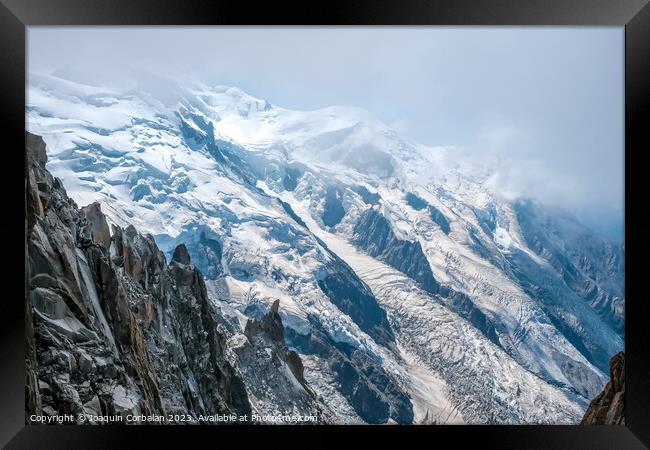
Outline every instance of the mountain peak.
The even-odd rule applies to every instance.
[[[269,105],[236,88],[160,81],[159,87],[127,91],[99,89],[45,77],[30,82],[27,115],[28,129],[42,134],[48,145],[48,170],[63,180],[71,198],[81,205],[99,201],[111,223],[124,224],[126,238],[137,239],[134,227],[152,235],[164,254],[172,256],[170,266],[179,287],[193,286],[195,270],[207,275],[196,288],[221,313],[219,325],[256,360],[269,357],[266,347],[246,347],[239,335],[264,322],[276,337],[282,334],[291,347],[305,356],[304,380],[336,406],[341,421],[378,423],[423,421],[483,423],[486,419],[499,423],[576,423],[589,399],[603,388],[610,355],[621,350],[624,305],[622,249],[563,226],[557,213],[537,205],[529,207],[494,195],[457,152],[408,142],[360,109],[335,107],[312,111],[293,111]],[[142,272],[138,261],[127,258],[122,264],[146,286],[158,277],[156,270]],[[49,204],[48,192],[33,193],[36,217]],[[155,240],[137,241],[147,249]]]

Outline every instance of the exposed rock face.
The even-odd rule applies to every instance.
[[[330,187],[327,192],[325,200],[322,218],[324,224],[329,227],[336,226],[341,221],[345,214],[345,210],[342,204],[341,199],[342,195],[339,189],[335,187]]]
[[[448,221],[444,215],[438,209],[431,205],[429,205],[428,209],[431,217],[434,222],[438,225],[445,234],[449,234],[450,230],[451,230],[450,225]]]
[[[296,188],[297,184],[297,180],[299,179],[302,174],[299,168],[295,167],[290,167],[290,166],[285,169],[285,174],[282,180],[283,187],[288,191],[292,191]]]
[[[497,345],[501,345],[494,325],[486,315],[474,305],[467,295],[440,284],[434,277],[431,268],[421,245],[418,241],[413,242],[399,239],[394,233],[388,220],[375,208],[368,208],[360,217],[354,229],[354,243],[369,254],[384,261],[396,269],[406,274],[419,283],[424,290],[432,294],[440,296],[442,301],[451,309],[467,320],[483,332],[485,336]],[[418,197],[409,193],[408,198],[412,207],[419,210],[427,207],[427,203]]]
[[[582,420],[581,424],[586,425],[625,425],[625,356],[623,352],[619,352],[610,360],[610,380],[607,384],[604,389],[590,404]]]
[[[97,203],[80,210],[66,194],[61,183],[46,170],[45,146],[39,137],[27,134],[27,257],[28,294],[26,298],[27,366],[26,405],[28,413],[55,415],[66,413],[96,415],[163,414],[210,414],[227,413],[250,414],[251,407],[243,382],[227,360],[224,335],[213,316],[202,275],[191,263],[183,245],[176,249],[173,261],[168,265],[151,236],[142,236],[131,225],[124,230],[114,226],[112,237],[108,233],[108,224]]]
[[[289,334],[288,341],[304,355],[317,355],[328,364],[319,371],[331,373],[334,382],[338,384],[342,395],[346,398],[359,418],[370,424],[382,424],[390,420],[400,424],[409,424],[413,422],[414,413],[411,400],[403,389],[390,373],[382,367],[379,359],[370,357],[361,349],[335,341],[324,331],[317,318],[312,317],[312,329],[308,335],[303,335],[296,333],[290,328],[286,330]]]
[[[88,223],[93,241],[107,248],[110,246],[111,236],[108,224],[105,217],[101,211],[101,205],[97,202],[92,202],[94,203],[81,208],[81,210],[84,214]]]
[[[330,421],[333,416],[332,412],[321,403],[314,392],[305,381],[303,364],[298,354],[288,348],[284,338],[284,328],[279,312],[279,300],[276,300],[268,313],[259,320],[248,319],[244,332],[245,339],[238,335],[230,339],[233,351],[233,363],[240,371],[245,382],[254,411],[274,410],[279,415],[299,414],[310,417],[302,423],[322,423]]]
[[[389,347],[394,344],[395,338],[385,311],[380,306],[368,286],[360,280],[353,270],[335,254],[331,253],[333,260],[327,267],[328,273],[318,282],[318,286],[339,309],[352,318],[355,323],[382,345]]]
[[[351,189],[359,195],[367,205],[378,205],[381,197],[378,193],[373,193],[368,190],[365,186],[359,185],[357,186],[353,186]]]
[[[99,200],[107,216],[122,225],[108,261],[143,291],[165,291],[166,270],[159,270],[145,238],[126,225],[151,233],[169,263],[178,244],[184,244],[190,257],[170,264],[182,283],[192,283],[191,265],[202,272],[216,321],[228,335],[225,353],[237,373],[268,369],[267,382],[274,374],[274,364],[235,365],[228,354],[238,350],[248,318],[261,321],[276,298],[282,300],[279,309],[288,346],[300,354],[305,379],[343,423],[413,423],[435,419],[436,423],[562,424],[579,423],[590,400],[602,391],[611,356],[624,348],[624,246],[599,237],[567,215],[529,199],[507,200],[495,194],[488,180],[499,169],[497,164],[479,165],[457,152],[431,148],[407,140],[355,107],[302,112],[273,107],[236,89],[167,80],[164,91],[180,100],[169,108],[159,109],[160,93],[96,87],[60,76],[31,74],[25,125],[45,136],[52,173],[63,178],[71,198]],[[155,334],[157,303],[141,300],[136,315],[153,328],[142,328],[146,343]],[[99,107],[117,121],[108,128],[83,113]],[[274,406],[247,392],[253,410],[263,412]],[[44,210],[37,188],[33,208]],[[35,160],[45,159],[44,146],[40,143]],[[271,344],[260,347],[259,357],[274,349]],[[240,375],[245,385],[258,376]],[[88,367],[85,355],[76,365]],[[158,389],[164,393],[166,384],[158,380]]]
[[[393,232],[387,219],[376,208],[370,208],[361,215],[354,229],[354,243],[360,248],[364,249],[369,255],[379,258],[398,270],[410,276],[426,290],[433,293],[437,293],[440,284],[435,280],[428,261],[419,242],[413,242],[399,239]]]
[[[624,244],[606,241],[582,230],[574,231],[571,239],[558,244],[556,237],[558,231],[568,226],[575,227],[568,218],[561,217],[548,217],[531,202],[519,201],[514,204],[517,217],[523,232],[522,234],[528,245],[534,252],[547,258],[553,268],[562,278],[567,287],[581,298],[587,301],[600,317],[612,326],[622,335],[624,330]],[[605,356],[601,367],[606,369],[608,352],[602,352]]]
[[[175,248],[171,261],[186,265],[190,263],[190,257],[187,249],[183,243]]]

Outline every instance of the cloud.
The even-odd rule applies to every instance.
[[[399,134],[406,134],[408,131],[409,127],[409,123],[408,119],[402,118],[389,123],[388,126],[393,130]]]
[[[583,189],[584,185],[570,167],[562,168],[560,163],[553,158],[545,157],[545,153],[537,151],[537,139],[533,132],[519,127],[502,119],[491,119],[489,123],[480,128],[476,140],[476,145],[465,153],[477,163],[489,167],[491,174],[485,183],[494,193],[509,200],[524,197],[533,197],[546,203],[556,205],[568,209],[577,204],[584,203],[587,192]]]
[[[474,157],[499,161],[499,170],[489,182],[504,195],[529,195],[577,212],[595,227],[601,221],[592,217],[620,217],[623,205],[623,28],[415,27],[313,27],[127,27],[29,27],[28,32],[28,71],[50,71],[57,69],[85,71],[85,78],[110,83],[114,73],[131,66],[172,77],[192,78],[219,84],[235,85],[254,96],[289,109],[307,110],[340,104],[365,108],[408,138],[430,145],[465,147],[477,153]]]

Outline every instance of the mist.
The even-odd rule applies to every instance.
[[[456,146],[479,160],[498,161],[498,170],[487,183],[497,194],[509,198],[528,196],[569,211],[595,231],[622,240],[624,193],[624,35],[622,27],[452,27],[355,27],[351,28],[251,27],[32,27],[28,29],[28,73],[55,73],[91,84],[116,85],[128,82],[121,75],[133,67],[170,78],[236,86],[254,96],[288,109],[309,110],[334,105],[362,106],[409,139],[432,145]]]

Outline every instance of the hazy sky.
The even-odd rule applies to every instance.
[[[499,156],[501,165],[493,187],[506,195],[529,195],[571,211],[592,228],[617,238],[623,225],[624,89],[624,28],[492,27],[387,27],[379,28],[219,27],[170,28],[114,27],[30,27],[28,31],[28,71],[47,72],[62,68],[99,80],[129,65],[143,67],[155,72],[239,87],[250,94],[286,108],[307,110],[333,105],[361,106],[400,131],[404,136],[426,144],[459,146],[480,156]]]

